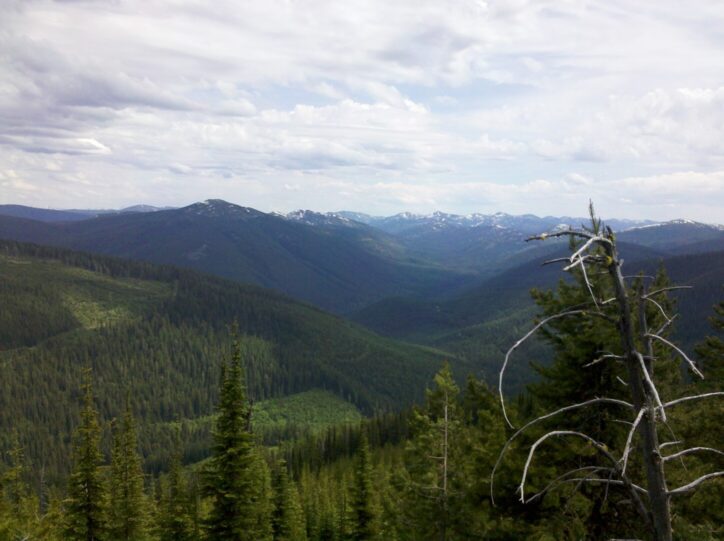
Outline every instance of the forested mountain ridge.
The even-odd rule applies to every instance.
[[[539,252],[561,250],[552,242],[541,248],[523,241],[531,234],[582,223],[580,218],[525,215],[515,216],[502,213],[463,216],[438,212],[428,215],[400,214],[382,219],[352,212],[322,213],[302,209],[285,215],[264,212],[218,200],[209,200],[177,209],[131,208],[79,221],[60,223],[47,223],[61,211],[0,207],[0,238],[54,245],[141,260],[183,266],[242,282],[272,288],[336,313],[350,314],[386,298],[404,296],[438,300],[454,296],[486,278],[493,277],[539,257]],[[628,220],[610,220],[621,239],[664,255],[711,251],[724,247],[724,227],[681,220],[662,223]]]
[[[549,247],[540,247],[534,260],[519,265],[449,299],[435,301],[417,298],[388,298],[351,315],[352,319],[383,335],[441,348],[470,359],[491,384],[507,349],[523,331],[535,314],[535,305],[529,293],[532,288],[553,289],[562,276],[557,265],[542,266],[543,261],[564,255],[566,250],[557,243]],[[691,289],[673,293],[680,310],[686,316],[679,319],[675,327],[675,337],[688,349],[706,337],[712,306],[721,295],[724,282],[724,250],[684,255],[665,255],[657,251],[621,242],[619,247],[625,258],[626,272],[652,274],[661,266],[665,268],[674,283],[693,286]],[[510,380],[527,382],[530,375],[527,367],[519,367]],[[533,344],[531,352],[541,360],[549,356]]]
[[[316,227],[218,200],[212,200],[178,209],[146,213],[109,215],[72,223],[50,224],[4,216],[0,217],[0,238],[53,245],[159,263],[183,266],[242,282],[273,288],[326,309],[341,312],[361,307],[389,295],[419,294],[432,295],[470,283],[471,273],[449,270],[438,264],[413,257],[390,236],[362,224],[357,227]]]
[[[31,457],[43,457],[49,466],[62,464],[69,444],[68,435],[76,421],[78,384],[83,367],[92,366],[98,389],[104,397],[101,410],[108,419],[117,414],[127,390],[131,390],[134,410],[140,412],[145,424],[204,417],[213,412],[220,363],[229,345],[228,324],[237,321],[250,362],[247,367],[250,396],[257,400],[319,388],[329,390],[367,412],[402,407],[419,398],[424,385],[445,358],[456,359],[441,352],[379,337],[357,325],[270,291],[184,270],[32,245],[4,241],[0,243],[0,286],[4,304],[0,342],[0,432],[6,440],[12,427],[22,434]],[[464,363],[458,363],[462,375],[469,370]]]

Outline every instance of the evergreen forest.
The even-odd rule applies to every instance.
[[[470,349],[416,344],[386,337],[278,293],[182,269],[11,241],[0,241],[0,540],[441,541],[472,540],[572,541],[586,539],[716,540],[724,538],[723,364],[724,303],[711,299],[710,326],[692,348],[677,345],[676,327],[688,328],[682,286],[672,283],[664,266],[624,275],[615,237],[592,213],[590,227],[551,233],[570,242],[567,254],[550,262],[568,271],[555,287],[530,290],[535,309],[526,321],[502,318],[486,331],[508,341],[503,363],[487,364]],[[478,335],[474,352],[484,352]]]

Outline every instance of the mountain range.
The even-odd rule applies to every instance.
[[[0,238],[43,244],[191,268],[237,281],[271,288],[339,314],[352,314],[386,298],[403,297],[438,300],[455,297],[485,281],[559,249],[555,241],[541,245],[524,242],[528,236],[558,227],[586,223],[583,218],[472,214],[465,216],[437,212],[426,216],[404,213],[389,217],[375,217],[353,212],[319,213],[303,209],[285,215],[268,213],[218,200],[209,200],[173,210],[139,206],[119,211],[105,211],[77,220],[82,211],[55,211],[14,206],[0,206]],[[647,221],[609,220],[623,242],[654,250],[649,257],[724,250],[724,227],[682,220],[662,223]]]

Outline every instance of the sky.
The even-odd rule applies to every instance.
[[[0,202],[55,208],[120,208],[136,204],[180,206],[215,197],[266,211],[285,212],[300,208],[322,211],[352,210],[387,216],[401,211],[557,215],[584,215],[590,198],[604,217],[663,219],[686,218],[722,224],[724,215],[724,2],[665,0],[515,0],[493,1],[467,0],[244,0],[76,0],[0,0]]]

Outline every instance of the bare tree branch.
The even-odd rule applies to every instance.
[[[587,441],[595,448],[609,459],[615,465],[617,465],[617,461],[604,445],[591,437],[581,432],[566,430],[555,430],[547,433],[536,441],[531,447],[525,464],[521,481],[519,486],[520,496],[520,502],[525,503],[524,489],[528,471],[534,454],[537,447],[547,439],[554,436],[577,436]]]
[[[600,235],[599,235],[589,237],[587,241],[573,253],[570,257],[570,261],[572,262],[576,259],[580,259],[583,253],[591,247],[595,243],[605,243],[610,244],[610,240]]]
[[[693,289],[693,286],[669,286],[652,291],[643,296],[644,299],[666,291],[685,289]]]
[[[660,335],[662,335],[665,330],[675,321],[679,314],[675,314],[667,321],[657,330],[655,334]]]
[[[495,506],[494,499],[494,479],[496,472],[500,465],[504,455],[512,443],[520,434],[533,425],[562,413],[595,404],[600,403],[608,403],[626,407],[633,410],[633,405],[622,400],[610,398],[602,397],[563,407],[550,413],[540,416],[530,421],[519,429],[507,440],[500,453],[491,473],[491,487],[490,491],[491,497],[491,501]]]
[[[587,364],[583,365],[584,368],[592,366],[604,361],[605,360],[609,359],[613,359],[622,360],[623,358],[622,356],[614,354],[608,353],[601,356]]]
[[[559,237],[568,236],[579,237],[589,239],[595,236],[590,233],[579,230],[571,229],[564,230],[544,233],[538,235],[532,236],[524,240],[527,242],[535,240],[545,240],[549,238],[555,238]]]
[[[671,317],[667,314],[662,306],[656,301],[652,298],[646,296],[642,297],[647,301],[650,302],[655,305],[666,320],[666,321],[665,325],[670,324],[671,320],[672,322],[672,317]]]
[[[587,471],[592,474],[598,471],[613,471],[613,469],[611,468],[595,466],[588,466],[579,468],[569,471],[561,475],[552,481],[543,489],[532,496],[526,501],[529,503],[543,496],[558,485],[563,480],[572,475]]]
[[[659,446],[659,450],[672,445],[678,445],[682,443],[682,441],[678,440],[674,440],[676,441],[665,442],[660,444]]]
[[[670,401],[664,404],[664,407],[667,408],[674,405],[688,401],[693,400],[706,398],[718,396],[724,396],[724,391],[716,391],[718,392],[702,393],[703,394],[689,396]]]
[[[586,482],[594,482],[603,483],[609,485],[616,485],[628,487],[630,486],[635,490],[643,494],[649,493],[643,488],[635,484],[625,482],[621,480],[585,477],[582,478],[578,478],[564,479],[557,484],[560,484],[570,482],[575,482],[579,483]],[[536,494],[522,503],[530,503],[539,494]]]
[[[672,343],[664,338],[656,334],[648,333],[644,336],[656,339],[660,341],[676,351],[689,365],[693,372],[698,375],[702,379],[704,379],[704,375],[698,369],[695,364],[682,350]]]
[[[541,265],[541,266],[545,266],[551,264],[561,262],[569,262],[569,257],[565,256],[567,257],[564,257],[556,258],[544,261]]]
[[[661,410],[662,419],[665,423],[666,417],[665,410],[660,398],[656,387],[652,380],[645,364],[644,358],[640,353],[636,351],[635,355],[639,361],[641,370],[645,381],[649,387],[654,399],[657,404],[657,408]]]
[[[562,312],[546,318],[541,321],[519,340],[507,351],[503,364],[499,373],[499,380],[498,387],[500,400],[504,417],[506,422],[511,428],[515,428],[507,416],[507,412],[505,406],[502,387],[504,374],[511,355],[514,351],[539,329],[550,321],[564,317],[585,313],[587,310],[578,309],[565,312]]]
[[[594,294],[592,286],[588,278],[587,271],[586,273],[585,263],[582,258],[579,258],[581,262],[581,269],[584,280],[590,295],[597,310],[600,310],[600,308]]]
[[[707,447],[695,447],[683,450],[668,456],[662,457],[662,460],[665,461],[671,460],[692,453],[696,452],[705,451],[712,452],[717,454],[724,455],[724,451],[718,449]]]
[[[724,471],[718,471],[716,472],[710,473],[702,476],[688,484],[673,490],[667,491],[667,495],[673,495],[682,494],[691,491],[699,485],[707,480],[718,477],[724,475]]]
[[[632,447],[632,443],[635,432],[646,411],[646,408],[641,408],[638,413],[633,423],[629,432],[621,459],[622,463],[622,473],[625,473],[627,467],[628,459]]]

